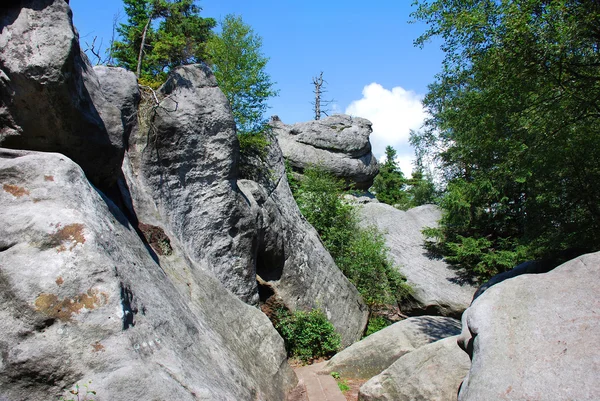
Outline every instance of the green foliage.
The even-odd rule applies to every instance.
[[[340,391],[345,392],[350,390],[350,388],[348,384],[345,380],[338,380],[337,383],[340,390]]]
[[[229,101],[239,133],[244,134],[251,134],[261,132],[265,127],[267,122],[263,116],[268,107],[267,102],[269,98],[277,95],[277,91],[273,89],[274,84],[266,70],[266,66],[269,59],[262,54],[262,38],[253,31],[251,27],[243,22],[241,17],[233,15],[227,15],[221,23],[222,32],[217,35],[213,35],[206,44],[206,50],[217,82]]]
[[[325,246],[336,260],[344,254],[354,236],[358,223],[354,208],[343,199],[345,185],[342,181],[336,179],[320,167],[314,167],[305,169],[303,179],[295,196],[298,205],[302,213],[318,232]]]
[[[244,133],[238,135],[239,142],[242,155],[254,155],[258,156],[263,161],[267,155],[268,147],[270,144],[264,132],[258,132],[256,133]]]
[[[413,17],[429,24],[429,30],[416,41],[420,46],[433,37],[440,37],[446,54],[442,71],[430,88],[424,102],[431,116],[422,132],[417,134],[417,142],[441,163],[448,186],[442,205],[444,212],[438,246],[449,259],[467,268],[483,279],[507,269],[524,260],[536,258],[559,261],[560,253],[567,250],[594,251],[600,249],[600,130],[600,61],[598,25],[600,18],[600,3],[589,0],[489,0],[455,1],[416,1],[418,7]]]
[[[393,323],[385,317],[376,315],[371,315],[369,319],[366,331],[364,337],[366,337],[370,335],[387,327]]]
[[[319,309],[314,309],[308,312],[302,311],[296,311],[291,313],[283,309],[277,311],[276,322],[276,328],[281,335],[285,342],[286,348],[289,356],[296,357],[305,362],[318,358],[331,356],[337,352],[340,347],[341,342],[341,338],[323,312]]]
[[[393,147],[387,146],[385,150],[386,158],[385,162],[380,167],[379,173],[375,178],[372,189],[379,201],[391,205],[398,205],[402,208],[408,204],[408,197],[405,188],[406,181],[403,174],[395,160],[397,152]]]
[[[404,278],[394,267],[390,260],[383,236],[373,227],[364,229],[359,226],[355,207],[343,200],[344,190],[344,182],[336,179],[318,166],[304,170],[304,178],[300,183],[295,195],[299,207],[304,216],[315,228],[340,269],[344,274],[356,287],[368,305],[392,304],[408,296],[411,291]]]
[[[112,55],[119,65],[132,71],[136,71],[143,37],[144,41],[140,74],[138,78],[144,78],[151,81],[164,81],[167,72],[176,66],[198,62],[205,59],[205,43],[210,35],[212,28],[217,24],[213,18],[203,18],[199,16],[200,8],[194,4],[194,0],[123,0],[126,14],[128,18],[126,23],[120,25],[117,30],[121,40],[114,43]]]
[[[426,204],[438,203],[438,195],[434,185],[430,177],[423,174],[422,168],[418,168],[412,175],[410,179],[405,178],[396,161],[396,151],[392,146],[387,146],[385,151],[386,153],[386,161],[381,165],[379,173],[376,177],[370,190],[374,193],[379,201],[396,207],[402,210],[406,210],[410,208]]]
[[[345,392],[351,389],[348,385],[347,381],[341,379],[339,372],[335,372],[335,371],[330,373],[331,376],[335,379],[340,390],[340,391]]]

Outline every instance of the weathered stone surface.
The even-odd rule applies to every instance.
[[[338,372],[342,377],[351,378],[371,378],[380,373],[405,354],[425,345],[447,337],[457,335],[460,331],[460,322],[453,318],[434,316],[422,316],[411,318],[398,322],[375,333],[356,343],[335,355],[326,366],[325,372]]]
[[[255,308],[244,304],[230,293],[210,274],[187,260],[177,239],[169,232],[173,253],[160,259],[160,265],[155,262],[131,226],[115,206],[89,185],[81,169],[64,155],[1,149],[0,154],[0,317],[0,398],[13,401],[57,399],[77,383],[81,385],[91,380],[90,388],[96,391],[98,400],[139,400],[143,399],[180,400],[282,400],[296,382],[293,373],[287,364],[283,342],[266,317]]]
[[[551,270],[554,266],[551,264],[541,261],[529,261],[522,263],[510,270],[498,274],[494,276],[489,280],[481,285],[474,294],[473,301],[491,287],[499,283],[514,277],[525,274],[534,274],[545,273]]]
[[[119,110],[105,100],[94,72],[86,57],[80,52],[78,36],[73,26],[68,2],[61,0],[23,0],[3,7],[0,11],[0,146],[12,148],[59,152],[68,155],[81,166],[90,180],[98,187],[109,190],[116,182],[124,151],[122,129]]]
[[[239,149],[234,122],[227,100],[216,84],[214,77],[207,67],[200,65],[177,67],[160,90],[161,102],[153,111],[146,111],[157,106],[149,102],[140,106],[148,117],[139,129],[134,129],[130,139],[130,145],[123,170],[127,179],[127,188],[132,197],[134,210],[139,222],[161,226],[171,232],[183,243],[187,256],[199,266],[213,272],[226,287],[246,302],[253,304],[259,303],[255,275],[255,262],[254,223],[245,199],[237,187]]]
[[[124,142],[127,143],[132,129],[137,126],[137,111],[140,100],[140,92],[137,79],[134,73],[119,67],[110,67],[100,65],[92,67],[99,81],[100,87],[108,102],[117,107],[120,111]]]
[[[335,176],[355,185],[356,189],[367,189],[372,185],[373,181],[379,170],[376,158],[372,155],[369,137],[372,131],[370,121],[362,118],[339,114],[335,114],[321,120],[299,123],[289,126],[284,124],[277,118],[271,119],[271,124],[286,159],[294,170],[300,173],[309,165],[318,165]]]
[[[457,335],[421,347],[397,360],[387,369],[367,382],[360,388],[359,401],[456,401],[459,387],[470,367],[470,360],[457,345]]]
[[[404,314],[425,314],[449,316],[459,318],[462,312],[469,306],[476,287],[462,280],[457,270],[451,267],[442,260],[429,256],[424,246],[424,237],[420,230],[426,227],[435,227],[441,216],[439,208],[433,205],[426,205],[417,207],[405,212],[386,204],[371,202],[363,205],[359,213],[362,222],[366,225],[374,225],[383,232],[393,260],[414,290],[412,299],[401,306]]]
[[[548,401],[577,400],[600,400],[600,352],[598,346],[600,342],[600,253],[593,253],[576,258],[556,268],[549,273],[519,276],[494,285],[477,298],[463,316],[463,331],[458,342],[471,355],[472,363],[470,371],[461,388],[459,400],[464,401],[495,400],[499,399]]]
[[[274,297],[292,310],[303,309],[321,308],[342,337],[343,346],[347,346],[361,338],[368,319],[368,310],[357,291],[336,266],[330,254],[326,251],[315,230],[302,216],[292,195],[287,182],[282,154],[275,137],[269,137],[270,144],[268,155],[264,161],[255,161],[254,171],[262,170],[262,174],[257,174],[256,181],[240,180],[239,186],[247,198],[256,222],[257,253],[256,272],[264,282],[260,289],[262,302],[268,302],[269,297]]]

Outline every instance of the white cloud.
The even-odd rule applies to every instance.
[[[414,159],[414,152],[408,142],[411,129],[418,130],[427,116],[421,102],[423,96],[412,91],[408,91],[401,87],[395,87],[389,90],[376,83],[372,83],[364,87],[362,94],[362,99],[353,101],[346,109],[346,114],[367,119],[373,123],[373,132],[370,138],[374,154],[379,160],[385,157],[385,147],[389,145],[396,149],[398,156],[397,160],[404,174],[409,177],[412,171],[412,163]]]

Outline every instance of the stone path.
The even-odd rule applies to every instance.
[[[299,381],[298,386],[292,394],[289,401],[346,401],[346,399],[340,390],[334,378],[330,375],[326,373],[319,373],[327,362],[322,362],[316,364],[300,367],[294,369]]]

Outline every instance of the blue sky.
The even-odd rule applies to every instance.
[[[277,115],[287,124],[311,120],[313,116],[310,102],[313,98],[311,79],[322,71],[328,84],[325,99],[334,99],[333,111],[371,119],[374,131],[371,138],[375,155],[381,158],[386,145],[392,145],[397,149],[402,170],[409,174],[413,151],[408,144],[409,129],[419,127],[425,115],[419,103],[440,67],[443,55],[436,44],[430,44],[423,49],[415,48],[412,41],[427,28],[422,24],[409,24],[412,0],[337,1],[235,0],[202,0],[197,3],[203,8],[202,16],[220,19],[230,13],[239,14],[263,39],[263,53],[270,58],[267,69],[280,92],[279,96],[270,101],[269,115]],[[122,23],[126,20],[121,0],[105,0],[101,2],[86,0],[70,0],[75,24],[80,34],[82,47],[96,36],[106,45],[110,40],[113,16],[120,11]]]

